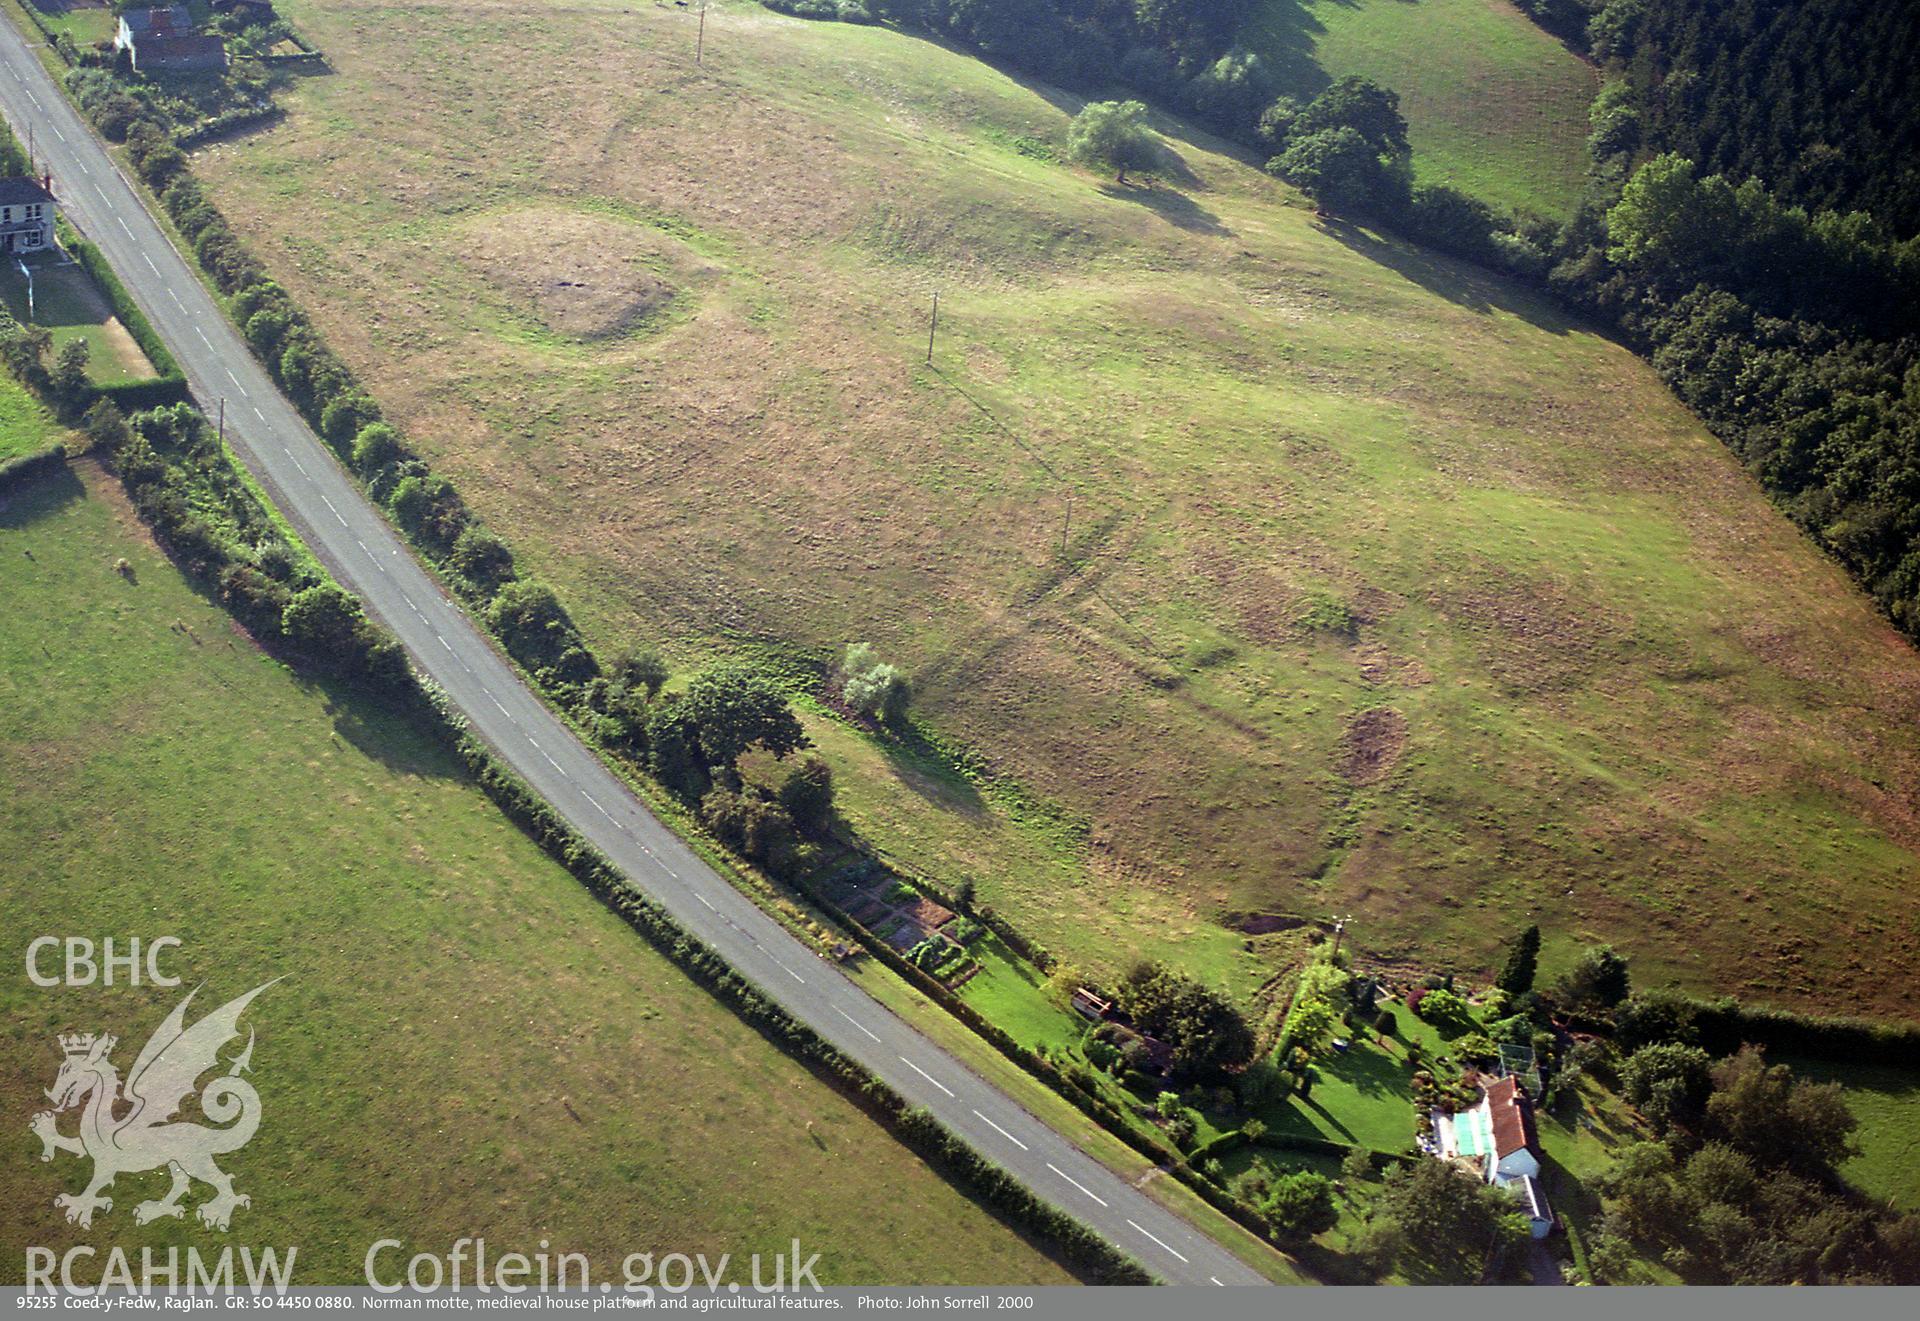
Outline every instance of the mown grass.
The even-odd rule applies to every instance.
[[[1269,0],[1248,36],[1248,45],[1276,65],[1291,94],[1305,100],[1339,76],[1365,76],[1399,93],[1414,150],[1417,181],[1443,183],[1504,207],[1559,217],[1570,216],[1584,186],[1588,108],[1599,84],[1597,71],[1503,0]]]
[[[35,397],[9,375],[0,374],[0,463],[28,454],[44,451],[61,438],[65,432]]]
[[[0,980],[1,1095],[23,1128],[59,1064],[56,1031],[115,1031],[123,1068],[185,989],[34,987],[22,971],[26,943],[39,934],[183,939],[171,963],[205,1008],[277,976],[250,1014],[259,1037],[252,1059],[265,1117],[257,1138],[225,1163],[252,1201],[225,1242],[298,1246],[298,1282],[357,1281],[370,1242],[390,1235],[414,1250],[444,1251],[457,1237],[484,1236],[495,1251],[583,1251],[613,1280],[627,1252],[779,1253],[795,1238],[821,1255],[823,1281],[1066,1281],[1059,1266],[935,1176],[858,1111],[684,978],[499,816],[435,740],[354,694],[305,683],[260,654],[151,547],[110,483],[87,470],[11,495],[0,518],[9,623],[0,633],[0,858],[10,976]],[[115,1209],[88,1234],[64,1224],[51,1199],[81,1182],[74,1160],[38,1164],[20,1132],[0,1223],[14,1282],[27,1244],[208,1245],[197,1224],[132,1227],[132,1205],[164,1188],[160,1176],[125,1176],[113,1190]]]
[[[1076,100],[896,32],[789,20],[740,3],[709,12],[705,68],[693,66],[687,12],[586,0],[560,25],[538,4],[290,3],[289,14],[329,52],[332,75],[299,82],[275,131],[204,151],[197,165],[243,232],[468,501],[564,594],[597,646],[656,640],[682,668],[778,645],[830,660],[862,638],[910,672],[926,737],[908,753],[817,722],[849,820],[883,849],[955,885],[963,876],[1034,939],[1100,976],[1141,955],[1170,958],[1247,997],[1285,964],[1281,941],[1241,933],[1248,914],[1350,914],[1369,953],[1473,969],[1530,920],[1546,928],[1550,969],[1583,940],[1611,939],[1634,957],[1636,976],[1814,1008],[1920,1013],[1920,662],[1635,358],[1524,290],[1365,229],[1317,221],[1296,194],[1171,120],[1175,185],[1123,190],[1008,143],[1061,143]],[[522,254],[550,279],[620,280],[637,264],[673,285],[672,315],[651,333],[584,340],[515,276]],[[943,319],[929,367],[926,313],[938,288]]]

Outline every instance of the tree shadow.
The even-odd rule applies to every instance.
[[[443,780],[464,778],[464,769],[450,749],[418,727],[420,718],[415,712],[398,707],[343,680],[308,675],[303,678],[303,686],[319,691],[336,736],[367,758],[400,775]]]
[[[1222,224],[1217,216],[1200,205],[1187,195],[1170,188],[1138,187],[1108,183],[1098,188],[1101,194],[1112,199],[1134,203],[1154,212],[1169,223],[1189,232],[1231,237],[1233,231]]]
[[[1501,310],[1553,335],[1568,335],[1579,325],[1553,305],[1544,295],[1533,295],[1511,282],[1469,262],[1430,252],[1405,239],[1369,229],[1340,217],[1326,217],[1316,221],[1316,227],[1363,256],[1459,306],[1484,316]]]
[[[1317,59],[1317,41],[1326,29],[1301,0],[1269,0],[1244,37],[1271,70],[1281,91],[1302,101],[1310,100],[1331,84],[1332,78]],[[1335,0],[1343,7],[1356,8],[1356,0]]]
[[[882,752],[895,779],[933,807],[974,820],[983,819],[989,815],[988,805],[976,787],[941,750],[910,724],[904,724],[902,729],[881,733],[875,742]]]
[[[0,530],[19,530],[55,513],[70,503],[87,497],[85,486],[69,464],[59,463],[48,468],[45,473],[24,479],[20,485],[0,491]]]
[[[1314,1112],[1333,1129],[1341,1134],[1351,1142],[1358,1143],[1358,1138],[1349,1127],[1309,1094],[1297,1098],[1304,1106]]]

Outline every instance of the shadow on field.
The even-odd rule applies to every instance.
[[[1317,227],[1349,248],[1451,302],[1483,315],[1497,310],[1509,313],[1546,332],[1563,336],[1575,328],[1575,323],[1542,298],[1530,297],[1510,283],[1467,262],[1431,253],[1403,239],[1384,236],[1334,216],[1318,220]]]
[[[421,778],[445,779],[462,778],[463,771],[448,751],[433,741],[418,736],[411,716],[384,705],[382,700],[335,679],[305,679],[323,698],[335,735],[365,757],[396,773]]]
[[[1155,212],[1171,224],[1190,232],[1224,236],[1230,236],[1233,232],[1221,223],[1215,214],[1202,207],[1187,195],[1169,188],[1151,186],[1143,187],[1124,186],[1109,183],[1100,187],[1101,194],[1112,199],[1135,203]]]
[[[0,530],[22,529],[54,513],[72,501],[86,497],[85,487],[69,465],[62,463],[9,489],[0,492]]]

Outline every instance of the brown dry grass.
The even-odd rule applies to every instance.
[[[1020,135],[1060,142],[1073,101],[894,33],[791,21],[733,4],[710,14],[707,68],[689,62],[690,22],[679,10],[498,0],[415,6],[292,3],[337,70],[301,84],[280,129],[205,153],[201,168],[236,221],[468,499],[564,592],[597,642],[659,638],[680,661],[795,641],[825,659],[862,637],[911,670],[921,717],[999,778],[971,784],[934,758],[834,741],[846,811],[885,848],[953,879],[964,874],[1040,939],[1094,967],[1159,952],[1248,991],[1273,971],[1222,914],[1356,911],[1361,940],[1385,954],[1484,961],[1501,935],[1537,918],[1554,934],[1548,963],[1588,936],[1629,947],[1645,975],[1804,1003],[1915,1011],[1919,992],[1920,663],[1639,363],[1520,290],[1364,230],[1316,224],[1280,187],[1193,134],[1172,139],[1193,183],[1119,192],[1005,146]],[[1385,699],[1405,723],[1390,774],[1352,784],[1348,726]],[[602,334],[643,302],[641,272],[676,291],[643,334]],[[940,289],[944,322],[934,368],[924,366],[926,302]],[[594,297],[547,289],[583,270]],[[1764,970],[1739,957],[1754,948],[1785,951]]]

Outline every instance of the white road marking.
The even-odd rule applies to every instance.
[[[854,1026],[876,1042],[880,1040],[878,1036],[838,1007],[834,1006],[836,1012]]]
[[[443,636],[436,632],[434,635],[437,641],[451,654],[453,649]]]
[[[1049,1162],[1046,1167],[1051,1170],[1057,1175],[1071,1184],[1083,1193],[1103,1207],[1109,1205],[1106,1201]]]
[[[1141,1233],[1184,1263],[1188,1263],[1188,1258],[1152,1233],[1129,1218],[1127,1223]]]
[[[1209,1279],[1215,1286],[1225,1287],[1223,1283],[1215,1277],[1210,1276]]]
[[[973,1113],[1008,1140],[1025,1152],[1029,1149],[1027,1145],[983,1113],[975,1109]]]
[[[149,253],[142,252],[143,258],[152,270],[156,275],[160,274]]]
[[[346,525],[344,518],[328,497],[322,494],[321,498],[330,510],[334,513],[336,518],[344,526]]]
[[[802,978],[789,967],[777,959],[773,961],[784,971],[797,982],[805,984],[804,979]]]
[[[28,88],[27,93],[29,98],[36,107],[44,110],[33,91]]]
[[[955,1094],[943,1084],[904,1056],[898,1056],[902,1061],[928,1081],[932,1083],[948,1096],[952,1098]]]
[[[615,820],[605,807],[595,798],[590,794],[584,794],[588,802],[597,810],[610,821]]]
[[[560,771],[561,769],[558,763],[549,755],[542,750],[542,755],[556,771]]]
[[[718,911],[712,903],[704,895],[696,893],[696,898],[711,911]]]
[[[255,412],[257,418],[264,423],[266,419],[260,409],[257,405],[253,405],[251,410]]]
[[[57,123],[50,124],[58,138],[64,143],[66,140],[64,134],[60,129]]]
[[[504,707],[493,694],[489,693],[489,698],[500,712],[503,716],[509,714]]]

